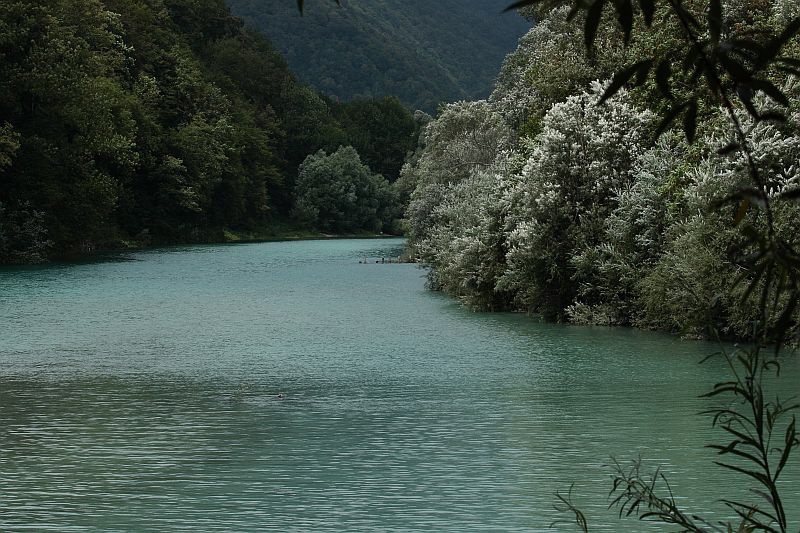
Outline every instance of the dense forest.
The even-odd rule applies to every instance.
[[[748,182],[747,165],[741,153],[718,153],[731,139],[729,122],[711,97],[699,103],[697,141],[689,144],[679,130],[655,135],[664,104],[655,80],[619,94],[601,106],[597,104],[615,71],[676,42],[675,27],[657,24],[625,45],[615,21],[606,18],[599,27],[596,53],[585,52],[581,19],[558,5],[525,12],[536,23],[505,59],[489,98],[441,106],[436,120],[422,111],[413,114],[395,97],[336,102],[299,82],[267,39],[232,16],[223,0],[0,0],[0,262],[33,262],[99,247],[226,240],[265,236],[287,227],[334,233],[398,232],[402,209],[411,256],[430,266],[430,286],[454,295],[476,309],[529,311],[572,323],[640,326],[702,336],[710,328],[732,337],[744,336],[754,320],[751,307],[738,305],[746,286],[734,282],[746,268],[730,258],[744,241],[729,212],[712,206]],[[753,121],[743,110],[741,115],[757,163],[775,196],[800,185],[800,81],[775,69],[770,79],[791,97],[788,122]],[[790,0],[741,0],[726,6],[726,32],[764,36],[798,14],[798,5]],[[800,237],[798,203],[777,202],[773,213],[778,233],[792,246]],[[754,104],[767,112],[775,103],[761,94]],[[800,58],[800,42],[795,38],[785,53]],[[693,90],[689,80],[672,88],[679,95]],[[750,213],[756,227],[764,221]]]
[[[350,0],[342,2],[339,8],[333,0],[307,1],[304,16],[300,15],[293,0],[229,0],[233,11],[270,37],[299,77],[332,98],[345,100],[393,95],[412,108],[434,113],[441,102],[487,97],[502,58],[515,47],[517,39],[530,28],[531,23],[515,14],[501,13],[508,3],[504,0]]]
[[[335,151],[341,146],[352,146],[382,190],[398,176],[405,154],[416,146],[418,125],[411,113],[394,97],[336,104],[296,80],[283,58],[264,36],[245,28],[221,0],[0,0],[0,262],[38,262],[50,257],[107,246],[218,240],[237,235],[263,235],[277,224],[294,223],[295,181],[300,163],[319,150]],[[372,217],[368,228],[349,224],[348,231],[374,230],[391,226],[391,221],[376,223]],[[386,215],[397,212],[382,204],[372,208]]]
[[[643,57],[675,47],[679,32],[656,13],[652,31],[636,33],[627,47],[615,19],[604,18],[598,30],[595,53],[586,54],[582,15],[571,19],[568,6],[528,12],[539,21],[505,60],[492,95],[486,100],[450,104],[423,130],[418,150],[403,169],[398,186],[410,196],[406,220],[412,255],[431,266],[430,287],[448,292],[475,309],[530,311],[552,319],[582,324],[631,325],[701,336],[712,330],[734,338],[748,335],[760,306],[739,304],[749,286],[735,281],[748,270],[732,258],[745,241],[734,222],[734,212],[714,205],[749,183],[748,165],[742,152],[720,150],[732,141],[730,122],[709,93],[697,108],[697,140],[688,144],[681,130],[655,135],[664,107],[656,78],[598,105],[613,74]],[[800,181],[800,83],[793,75],[773,69],[770,80],[790,97],[789,116],[787,122],[753,121],[744,108],[738,111],[761,176],[767,176],[769,193],[777,199],[782,192],[796,189]],[[740,0],[726,3],[725,31],[731,35],[766,36],[783,27],[800,9],[794,0]],[[773,211],[776,232],[784,242],[796,247],[800,238],[800,204],[776,200]],[[688,77],[673,87],[675,102],[694,89]],[[766,219],[755,210],[741,212],[753,228],[763,227]],[[753,104],[765,115],[776,103],[759,92]],[[800,40],[794,38],[783,53],[800,58]]]

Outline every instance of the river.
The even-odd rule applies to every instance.
[[[714,404],[697,398],[725,373],[721,362],[698,363],[715,345],[635,330],[545,324],[524,315],[471,313],[449,298],[424,290],[424,271],[411,264],[359,264],[360,259],[398,256],[402,239],[309,241],[167,248],[112,256],[87,262],[0,270],[0,531],[553,531],[555,492],[573,486],[574,501],[587,512],[593,531],[650,531],[655,529],[606,509],[611,456],[624,462],[641,455],[647,468],[663,467],[680,502],[712,519],[728,515],[718,500],[738,478],[713,465],[714,453],[702,447],[722,436],[698,412]],[[795,526],[800,518],[800,472],[795,461],[783,486]],[[779,386],[785,392],[797,388],[800,365],[789,359]]]

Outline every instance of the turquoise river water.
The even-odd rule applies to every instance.
[[[553,531],[555,492],[574,484],[573,498],[587,513],[593,531],[661,531],[606,510],[611,456],[624,461],[641,455],[647,468],[663,467],[680,502],[714,520],[728,515],[717,498],[741,494],[742,480],[712,465],[713,453],[702,447],[720,436],[698,412],[713,404],[697,397],[724,373],[721,363],[697,364],[715,346],[642,331],[544,324],[523,315],[472,313],[448,298],[424,289],[424,271],[410,264],[359,264],[359,259],[398,256],[404,242],[391,240],[333,240],[171,248],[113,256],[102,261],[0,270],[0,531]],[[795,531],[800,521],[800,471],[795,463],[783,484]],[[779,387],[785,394],[797,388],[800,365],[788,359]],[[564,523],[554,530],[573,531]]]

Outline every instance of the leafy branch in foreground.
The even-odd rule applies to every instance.
[[[641,459],[632,462],[627,469],[615,461],[613,483],[611,495],[616,495],[611,502],[611,506],[619,507],[619,517],[637,515],[644,520],[656,520],[666,524],[681,526],[682,531],[696,532],[705,531],[695,524],[701,519],[695,516],[689,516],[678,507],[671,488],[666,478],[660,470],[648,478],[641,473]],[[659,483],[666,487],[666,495],[661,497]]]
[[[733,379],[718,383],[703,397],[708,398],[724,395],[731,400],[728,404],[705,412],[713,417],[713,425],[722,429],[730,440],[722,444],[708,445],[721,457],[714,464],[746,477],[756,485],[748,490],[762,505],[740,501],[738,497],[724,497],[720,500],[738,516],[739,522],[723,521],[713,523],[679,506],[667,479],[660,470],[649,476],[642,473],[642,460],[635,460],[626,468],[615,460],[613,468],[610,508],[617,508],[620,517],[636,516],[640,519],[679,527],[681,532],[751,532],[786,533],[788,529],[787,513],[779,487],[779,480],[793,452],[800,444],[794,412],[800,408],[794,400],[768,399],[764,384],[771,373],[780,374],[780,363],[773,357],[766,355],[764,347],[757,346],[746,350],[738,349],[732,353],[722,352]],[[587,518],[572,502],[572,487],[567,497],[556,495],[562,505],[555,506],[558,511],[571,514],[579,530],[588,532]]]
[[[572,484],[566,496],[557,491],[556,496],[560,503],[554,505],[554,509],[560,513],[571,514],[574,522],[577,525],[578,529],[584,533],[588,533],[588,522],[583,512],[577,507],[572,498],[572,492],[574,487],[574,483]],[[551,524],[551,528],[559,525],[563,521],[557,521]]]
[[[774,445],[773,438],[782,428],[782,423],[790,413],[798,409],[800,405],[776,399],[772,401],[766,399],[763,383],[767,373],[772,371],[779,372],[781,366],[777,360],[765,356],[760,346],[739,354],[726,355],[726,360],[734,379],[730,381],[719,383],[704,397],[712,397],[722,394],[728,394],[739,400],[744,409],[721,408],[706,412],[713,415],[714,425],[722,428],[732,440],[726,445],[709,445],[726,459],[714,463],[720,466],[752,478],[762,487],[750,490],[768,504],[763,508],[727,499],[722,500],[742,518],[742,523],[760,530],[785,532],[787,528],[786,512],[778,487],[778,481],[794,448],[800,445],[796,428],[796,418],[793,414],[785,427],[782,444]],[[737,457],[743,464],[730,461]]]
[[[746,285],[739,306],[757,305],[758,318],[753,325],[752,348],[723,353],[732,377],[716,385],[705,397],[727,396],[731,404],[707,412],[730,439],[725,445],[710,445],[722,458],[714,464],[742,475],[756,484],[749,491],[760,499],[761,506],[723,497],[722,501],[740,518],[739,524],[725,523],[712,524],[699,516],[679,508],[664,474],[658,471],[650,477],[643,476],[639,460],[626,470],[616,462],[611,505],[619,509],[620,516],[632,516],[680,527],[682,531],[759,531],[786,533],[788,523],[778,481],[794,449],[800,445],[793,413],[799,405],[777,399],[769,401],[764,388],[768,373],[780,371],[778,357],[785,343],[796,333],[798,303],[800,299],[800,256],[792,243],[780,237],[775,228],[773,202],[798,200],[797,190],[780,190],[772,177],[760,169],[741,117],[742,108],[754,123],[786,121],[785,115],[771,107],[757,106],[754,99],[759,92],[779,107],[788,108],[791,100],[768,76],[773,72],[800,77],[800,59],[782,55],[783,48],[800,33],[800,17],[792,18],[779,33],[735,31],[727,25],[722,0],[709,0],[701,10],[692,11],[683,0],[640,0],[635,7],[632,0],[574,0],[569,18],[585,13],[584,37],[587,50],[592,51],[606,5],[612,5],[626,45],[641,32],[654,31],[654,21],[676,27],[681,37],[677,47],[644,57],[616,73],[601,100],[601,104],[627,86],[640,87],[652,79],[668,108],[656,132],[660,135],[682,116],[684,134],[690,144],[695,140],[701,104],[708,100],[725,110],[734,139],[719,151],[720,157],[739,152],[745,161],[750,182],[710,208],[733,204],[736,208],[732,223],[740,227],[744,245],[730,253],[730,260],[743,271],[735,285]],[[580,529],[587,531],[585,516],[572,504],[571,493],[567,498],[557,495],[565,512],[572,513]],[[552,4],[552,0],[519,0],[507,9]],[[679,84],[691,89],[678,99],[674,87]],[[754,216],[742,224],[752,207],[758,208]],[[774,346],[774,355],[767,355],[769,345]],[[774,443],[782,433],[781,444]]]
[[[763,531],[773,533],[784,533],[788,530],[786,510],[779,490],[778,481],[786,466],[793,450],[800,445],[793,412],[800,406],[777,399],[768,401],[764,386],[767,374],[779,371],[780,365],[774,358],[764,356],[764,349],[756,348],[723,354],[733,376],[732,380],[718,383],[705,397],[709,398],[724,394],[732,398],[734,404],[706,411],[713,416],[714,425],[724,430],[731,439],[723,445],[708,445],[722,457],[714,464],[745,476],[757,484],[748,491],[762,501],[762,506],[722,497],[722,502],[739,517],[739,523],[723,522],[713,524],[699,516],[682,509],[677,504],[666,477],[659,471],[649,478],[641,474],[641,461],[634,461],[627,470],[615,462],[611,506],[619,509],[620,516],[637,516],[641,519],[679,526],[681,531],[694,532],[719,531]]]
[[[774,35],[733,31],[727,27],[722,0],[710,0],[704,12],[705,20],[688,8],[683,0],[640,0],[635,7],[632,0],[574,0],[568,19],[572,21],[580,12],[585,12],[584,38],[587,50],[592,52],[606,5],[613,6],[626,45],[639,32],[653,31],[656,13],[665,12],[658,22],[663,25],[674,24],[679,28],[682,40],[676,47],[647,56],[615,73],[600,102],[605,102],[626,86],[641,87],[649,80],[654,80],[662,98],[669,106],[657,130],[658,136],[680,117],[687,140],[692,143],[696,137],[699,111],[704,100],[709,96],[726,111],[736,139],[723,149],[724,154],[739,150],[746,157],[751,178],[761,200],[759,205],[766,214],[768,235],[775,236],[768,184],[761,174],[753,157],[746,133],[736,111],[736,103],[741,104],[755,120],[784,121],[785,114],[772,110],[762,113],[754,103],[755,94],[762,93],[781,106],[789,107],[789,97],[768,78],[771,70],[800,76],[800,59],[782,55],[783,48],[800,32],[800,17],[792,18],[782,31]],[[510,5],[507,10],[553,4],[553,0],[520,0]],[[681,98],[677,98],[673,89],[676,83],[696,88]],[[740,199],[743,213],[751,205]]]

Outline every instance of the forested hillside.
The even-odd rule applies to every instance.
[[[223,0],[0,0],[0,262],[37,262],[56,255],[113,245],[222,240],[226,231],[255,233],[290,216],[294,203],[294,181],[303,159],[321,149],[333,151],[344,145],[354,145],[369,168],[391,180],[397,177],[405,153],[416,145],[417,126],[410,112],[393,98],[336,105],[296,80],[281,56],[264,36],[244,28],[240,20],[232,16]],[[385,221],[380,221],[363,230],[377,231]]]
[[[569,20],[569,6],[540,11],[541,21],[520,40],[518,50],[507,56],[490,99],[450,104],[422,133],[419,150],[404,168],[398,185],[411,194],[406,219],[412,255],[431,266],[429,285],[461,298],[467,305],[482,309],[532,311],[554,320],[607,325],[632,325],[697,335],[713,331],[729,337],[747,337],[757,320],[759,306],[748,289],[755,274],[745,264],[746,235],[767,232],[764,211],[744,204],[737,211],[716,206],[751,182],[749,163],[741,152],[722,149],[732,141],[731,121],[710,92],[698,102],[696,142],[688,144],[681,127],[660,137],[655,133],[665,108],[658,79],[619,94],[604,104],[598,104],[613,73],[653,53],[666,57],[681,33],[657,13],[652,31],[638,33],[627,48],[614,18],[604,18],[598,32],[594,56],[586,55],[581,16]],[[771,198],[775,237],[790,248],[800,244],[800,203],[789,201],[800,185],[800,81],[786,70],[772,69],[768,79],[789,96],[788,121],[754,120],[743,108],[735,110],[749,141],[752,158]],[[791,0],[726,2],[725,38],[756,35],[766,40],[798,15],[798,4]],[[671,88],[676,103],[694,92],[696,83],[685,77]],[[757,92],[752,106],[764,117],[776,109],[776,102]],[[797,311],[784,298],[775,302],[776,309],[787,308],[789,323],[800,324]],[[788,58],[800,58],[800,41],[796,36],[783,52]]]
[[[532,24],[514,13],[500,14],[508,3],[503,0],[345,0],[340,8],[331,0],[306,1],[305,15],[301,17],[293,0],[228,0],[233,11],[255,27],[265,32],[285,55],[289,64],[302,80],[310,83],[325,94],[342,100],[389,95],[394,95],[413,108],[433,112],[440,102],[486,97],[491,89],[491,85],[504,56],[514,48],[517,40]]]

